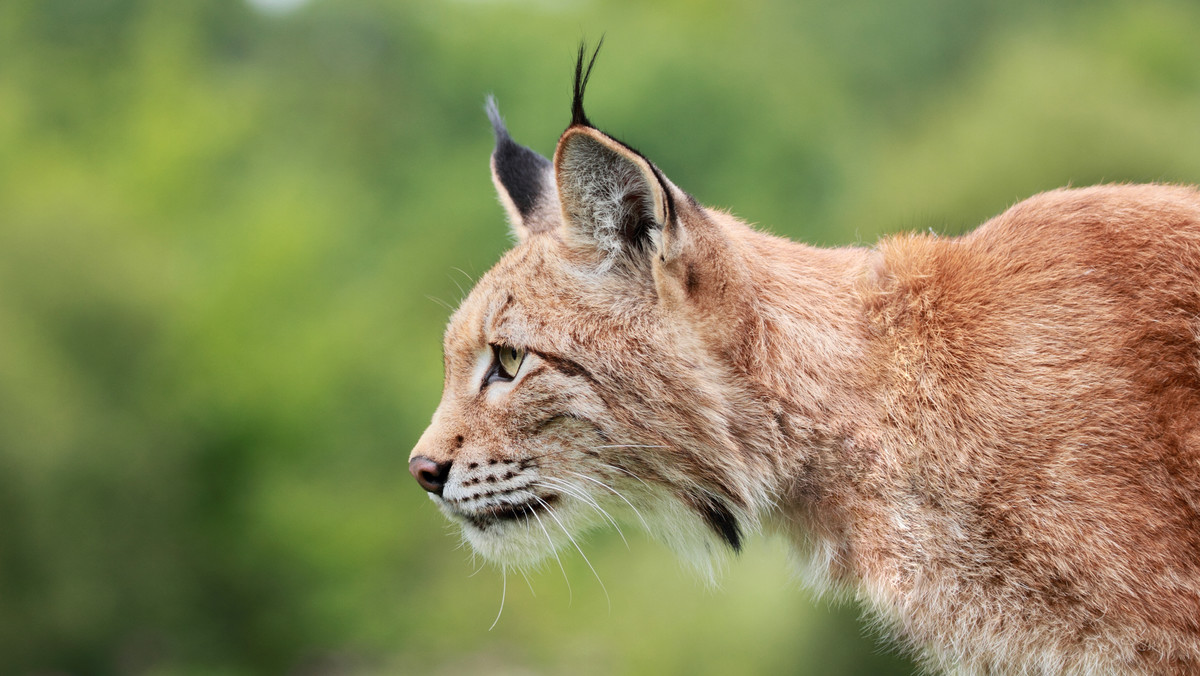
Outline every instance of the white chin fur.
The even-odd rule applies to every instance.
[[[482,528],[468,522],[463,522],[448,511],[447,516],[460,523],[466,540],[476,552],[493,563],[509,566],[531,567],[554,555],[558,549],[575,548],[571,541],[580,542],[581,535],[596,524],[594,520],[588,519],[571,500],[560,500],[551,508],[513,520],[493,522]]]
[[[650,504],[641,511],[649,516],[652,535],[669,546],[684,563],[710,585],[716,586],[719,573],[729,557],[729,549],[694,512],[672,496],[664,492],[651,498]]]
[[[595,508],[562,494],[551,508],[513,520],[494,522],[482,528],[464,521],[438,501],[445,515],[461,525],[465,539],[477,553],[495,564],[522,568],[533,567],[551,557],[559,550],[571,550],[584,545],[582,536],[591,529],[610,525]],[[630,495],[639,512],[624,509],[625,503],[605,500],[603,495],[590,496],[625,525],[644,524],[649,527],[652,536],[668,545],[692,569],[710,584],[715,584],[718,572],[729,556],[729,549],[694,512],[666,491],[643,491],[641,495]],[[639,514],[647,516],[648,522],[642,522]]]
[[[531,519],[531,527],[520,521],[494,524],[485,529],[480,529],[470,524],[462,524],[464,536],[475,551],[493,563],[522,567],[533,566],[550,556],[558,549],[565,545],[569,546],[569,540],[559,532],[559,541],[548,543],[547,536],[541,531],[536,522]]]

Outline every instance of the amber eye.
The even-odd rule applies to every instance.
[[[512,380],[518,371],[525,356],[525,350],[506,345],[493,346],[495,357],[495,366],[493,379],[506,380]]]

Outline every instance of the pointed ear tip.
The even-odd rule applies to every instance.
[[[601,142],[599,137],[606,136],[596,128],[586,123],[573,123],[560,135],[560,143],[576,137],[583,137],[591,139],[596,142]]]
[[[492,126],[495,137],[497,142],[509,137],[506,127],[498,109],[498,106],[494,95],[488,94],[485,100],[485,111]]]
[[[577,138],[591,143],[617,155],[632,159],[636,162],[645,164],[647,169],[651,166],[648,160],[616,139],[590,125],[577,123],[570,126],[560,135],[559,146],[564,147],[570,142]]]
[[[564,130],[560,136],[555,148],[554,155],[556,163],[564,150],[574,145],[573,140],[577,137],[591,137],[589,131],[591,128],[585,125],[577,124],[573,123]]]

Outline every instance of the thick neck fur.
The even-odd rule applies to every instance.
[[[761,233],[727,216],[713,215],[728,240],[740,288],[733,289],[718,324],[737,327],[726,343],[743,399],[731,400],[728,421],[758,481],[768,483],[761,491],[772,498],[764,514],[766,527],[783,531],[798,542],[820,538],[823,550],[838,549],[837,570],[810,571],[821,578],[844,579],[856,567],[845,544],[853,519],[846,509],[861,502],[854,481],[879,463],[881,411],[879,353],[863,300],[864,285],[869,285],[879,253],[863,248],[818,249]]]
[[[1141,186],[1053,192],[1028,200],[960,239],[910,235],[886,239],[873,249],[812,249],[753,232],[730,219],[720,221],[742,272],[725,312],[735,314],[727,344],[742,400],[726,412],[748,462],[774,503],[759,514],[765,524],[793,540],[806,575],[818,588],[852,592],[917,647],[934,668],[965,673],[1200,673],[1196,637],[1200,631],[1200,536],[1196,439],[1200,438],[1200,371],[1196,370],[1200,277],[1193,244],[1200,239],[1200,202],[1192,190]]]

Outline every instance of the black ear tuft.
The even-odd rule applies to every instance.
[[[593,126],[588,119],[584,111],[583,103],[584,93],[598,53],[603,43],[603,36],[602,36],[591,56],[586,69],[583,68],[583,63],[586,52],[586,44],[581,42],[578,52],[574,82],[574,93],[572,107],[572,126],[579,125],[591,127]]]
[[[494,97],[488,96],[485,108],[495,134],[495,146],[492,157],[495,175],[523,220],[529,218],[540,196],[546,189],[546,177],[553,168],[550,161],[534,151],[513,141],[509,134],[499,113]]]

